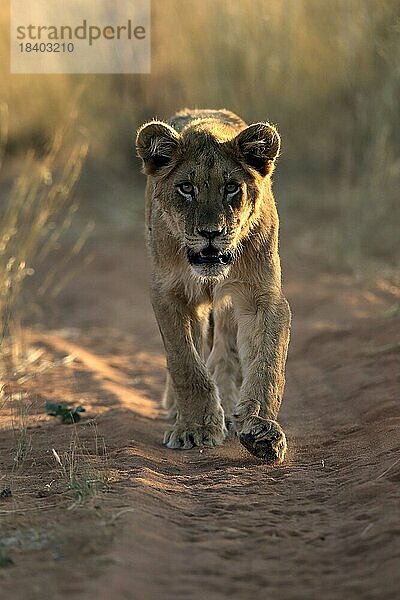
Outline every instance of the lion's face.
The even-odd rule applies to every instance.
[[[196,145],[201,139],[196,138],[195,143],[191,139],[191,146],[187,153],[190,159],[178,163],[175,168],[163,178],[163,193],[160,197],[160,203],[166,215],[172,234],[178,239],[181,246],[185,251],[188,260],[195,273],[203,277],[211,277],[220,276],[227,272],[237,253],[243,233],[252,210],[255,182],[231,157],[227,148],[223,148],[216,142],[202,152]]]
[[[264,123],[253,125],[245,129],[233,138],[217,134],[201,127],[191,126],[179,134],[165,123],[153,122],[143,127],[139,132],[137,140],[138,153],[143,159],[145,172],[154,178],[154,200],[159,203],[165,221],[165,225],[178,242],[195,274],[202,278],[220,278],[227,274],[231,265],[240,251],[242,239],[248,234],[252,217],[256,212],[258,199],[262,196],[262,189],[273,168],[273,162],[279,150],[279,137],[275,129]]]

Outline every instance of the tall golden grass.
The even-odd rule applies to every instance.
[[[395,0],[188,0],[152,0],[152,73],[148,75],[115,76],[11,75],[4,60],[2,98],[12,107],[8,148],[13,154],[30,144],[41,147],[63,120],[71,99],[80,93],[79,120],[88,129],[95,167],[120,173],[135,167],[126,158],[133,155],[132,132],[142,120],[156,116],[165,118],[182,106],[229,107],[249,121],[268,119],[279,125],[283,139],[283,154],[277,175],[281,213],[300,231],[321,237],[319,248],[332,263],[355,269],[372,260],[393,264],[399,257],[397,225],[400,217],[399,189],[400,91],[400,7]],[[7,57],[7,36],[1,36],[0,56]],[[5,27],[7,15],[3,8],[0,17]]]
[[[57,245],[65,230],[69,228],[77,207],[72,192],[81,171],[88,149],[86,141],[78,140],[73,142],[69,141],[66,132],[60,129],[54,138],[49,150],[39,159],[33,151],[29,151],[19,167],[19,173],[11,189],[2,203],[0,217],[0,344],[1,352],[0,373],[5,370],[5,365],[13,364],[18,346],[14,343],[8,344],[10,336],[17,338],[20,324],[18,309],[21,298],[21,291],[27,276],[35,274],[35,267],[47,258]],[[54,285],[51,291],[58,290],[68,275],[68,260],[81,249],[91,228],[86,227],[64,257],[53,264],[46,276],[37,286],[39,293],[50,292],[55,273],[59,273],[59,281]],[[0,109],[0,159],[7,142],[8,116],[5,104]],[[24,312],[28,311],[25,304]]]

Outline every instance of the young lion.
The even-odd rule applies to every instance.
[[[139,128],[136,143],[137,151],[143,162],[143,172],[148,175],[146,194],[146,226],[152,265],[151,298],[165,348],[168,371],[164,405],[176,422],[165,434],[164,444],[171,448],[190,448],[194,446],[214,446],[222,443],[229,427],[236,429],[241,442],[252,454],[269,462],[282,462],[286,449],[285,434],[276,420],[283,395],[285,366],[290,328],[290,308],[281,291],[281,275],[278,248],[278,218],[271,187],[271,176],[280,147],[280,137],[274,126],[261,122],[249,126],[236,115],[226,110],[183,110],[166,122],[152,121]]]

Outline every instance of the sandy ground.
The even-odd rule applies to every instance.
[[[12,497],[0,499],[1,547],[6,565],[0,568],[0,598],[14,599],[188,599],[252,598],[307,599],[396,599],[400,592],[400,489],[399,318],[391,308],[399,303],[398,291],[383,280],[372,286],[363,286],[304,262],[290,250],[284,255],[285,291],[293,310],[293,332],[287,371],[287,389],[279,419],[288,436],[289,449],[284,465],[274,468],[261,464],[232,437],[221,448],[172,452],[161,445],[165,424],[160,417],[159,401],[164,379],[164,357],[147,295],[141,236],[127,236],[96,243],[96,259],[89,271],[74,282],[57,303],[53,320],[30,334],[29,346],[43,350],[38,362],[76,355],[72,364],[52,368],[9,389],[2,411],[0,448],[1,468],[0,488],[11,487]],[[87,453],[81,460],[107,473],[108,481],[95,498],[78,504],[67,490],[51,448],[65,461],[74,435]],[[44,400],[72,401],[86,405],[85,418],[77,427],[62,425],[42,413]],[[26,419],[31,447],[21,467],[12,469],[18,435],[18,399],[30,405]]]

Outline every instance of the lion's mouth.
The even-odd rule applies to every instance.
[[[189,249],[187,254],[188,256],[189,263],[194,266],[205,265],[227,265],[231,263],[233,259],[233,254],[231,251],[223,252],[212,246],[208,246],[200,252],[197,253]]]

